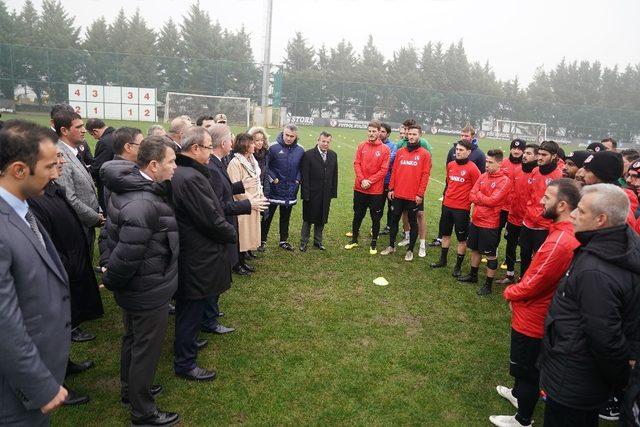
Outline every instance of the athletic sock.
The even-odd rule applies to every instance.
[[[506,275],[510,277],[514,277],[515,276],[515,272],[513,271],[508,271],[507,270]]]
[[[470,271],[470,275],[474,277],[477,277],[478,273],[479,267],[471,267]]]
[[[446,263],[448,255],[449,248],[447,248],[441,247],[441,251],[440,262],[442,263]]]
[[[371,245],[370,247],[374,249],[377,247],[377,241],[376,239],[372,239],[371,241]]]
[[[405,234],[405,239],[408,240],[410,239],[410,231],[406,231]]]
[[[420,248],[422,249],[426,248],[426,243],[425,239],[420,239]]]
[[[489,277],[486,277],[485,284],[486,285],[490,287],[492,284],[494,279]]]
[[[456,263],[456,269],[459,269],[461,266],[464,260],[465,254],[457,254]]]

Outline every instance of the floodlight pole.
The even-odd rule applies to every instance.
[[[261,105],[264,113],[268,103],[268,92],[270,69],[270,54],[271,38],[272,16],[272,12],[273,0],[266,0],[265,33],[265,40],[263,62],[262,85],[262,94]]]

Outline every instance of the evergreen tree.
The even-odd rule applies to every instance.
[[[177,27],[171,18],[163,26],[157,39],[156,46],[156,52],[158,76],[160,80],[158,85],[159,93],[162,97],[168,91],[182,91],[184,88],[185,65],[183,60],[180,56],[184,49],[182,40]]]
[[[106,21],[104,17],[100,17],[91,23],[87,28],[84,40],[81,46],[86,52],[86,58],[84,71],[85,81],[89,84],[103,84],[107,85],[114,83],[113,74],[113,65],[109,54],[105,52],[105,44],[108,40],[109,34],[109,29]]]
[[[155,52],[156,35],[154,31],[148,27],[144,19],[140,14],[139,8],[135,13],[129,20],[128,36],[129,40],[124,51],[127,55],[124,55],[121,64],[121,78],[125,81],[127,85],[135,87],[156,87],[156,61],[153,56]]]
[[[286,51],[286,55],[284,59],[284,66],[286,71],[293,72],[304,71],[312,69],[315,65],[314,54],[314,46],[308,45],[301,32],[296,32],[295,36],[287,43]]]

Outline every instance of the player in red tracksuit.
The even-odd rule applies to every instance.
[[[428,183],[432,164],[429,152],[420,146],[420,137],[422,130],[420,125],[414,124],[407,127],[408,145],[397,151],[392,170],[391,180],[389,184],[388,197],[390,201],[392,214],[392,221],[390,229],[390,239],[389,246],[380,253],[386,255],[395,252],[395,243],[399,221],[404,211],[407,211],[410,228],[410,241],[404,261],[412,261],[413,253],[418,234],[417,212],[424,210],[424,196]]]
[[[543,141],[539,148],[537,156],[538,166],[532,173],[528,180],[528,186],[529,194],[522,226],[519,239],[521,262],[521,277],[525,273],[531,261],[532,256],[537,250],[546,238],[551,221],[542,217],[543,207],[539,204],[549,182],[562,177],[562,172],[558,165],[558,144],[553,141]]]
[[[439,261],[430,265],[433,269],[447,266],[447,257],[451,242],[451,236],[454,226],[458,242],[456,263],[452,275],[458,278],[461,274],[461,267],[467,247],[467,237],[471,202],[469,196],[472,188],[481,174],[476,164],[468,159],[472,149],[472,145],[470,141],[461,140],[456,144],[455,159],[446,165],[446,188],[442,204],[439,226],[439,234],[442,238],[441,245],[441,255]]]
[[[570,265],[574,250],[581,245],[575,237],[570,213],[576,208],[580,198],[579,186],[572,179],[563,178],[549,182],[542,200],[544,210],[541,216],[554,222],[549,226],[549,234],[534,256],[530,265],[523,277],[518,283],[507,287],[502,295],[509,302],[512,313],[511,330],[510,373],[514,378],[514,385],[512,389],[500,385],[496,387],[498,394],[508,400],[518,408],[517,415],[491,416],[490,421],[497,425],[531,425],[532,417],[539,394],[539,373],[536,364],[541,347],[545,318],[558,283]]]
[[[528,200],[529,194],[528,182],[533,170],[537,168],[537,153],[539,146],[533,143],[525,144],[521,167],[515,170],[515,173],[511,176],[512,192],[512,196],[511,203],[506,225],[505,238],[507,240],[505,261],[507,269],[506,276],[501,280],[497,281],[498,284],[510,284],[515,282],[515,265],[517,257],[516,252],[520,233]]]
[[[458,278],[458,281],[468,283],[478,283],[478,270],[482,253],[487,259],[487,276],[484,285],[477,291],[478,295],[487,295],[491,293],[492,283],[497,267],[496,251],[500,240],[500,210],[511,189],[511,183],[509,179],[501,168],[500,163],[503,159],[503,152],[497,149],[487,151],[486,162],[486,172],[479,177],[470,193],[470,199],[474,206],[467,244],[472,251],[471,262],[471,270],[469,274]]]
[[[374,121],[368,124],[368,139],[358,146],[354,162],[355,177],[353,206],[354,212],[352,227],[352,241],[344,247],[349,250],[358,246],[359,229],[368,209],[372,220],[372,236],[370,254],[377,255],[377,241],[384,202],[384,178],[389,167],[390,149],[378,139],[380,123]]]
[[[511,141],[510,148],[509,157],[503,160],[501,164],[502,169],[509,178],[512,183],[516,173],[522,169],[523,154],[526,144],[524,140],[517,138]],[[514,193],[515,192],[511,192],[504,202],[500,215],[500,228],[502,229],[505,225],[507,221]]]

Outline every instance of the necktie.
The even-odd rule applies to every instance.
[[[326,154],[325,152],[321,152],[321,157],[322,155],[323,162],[326,162]]]
[[[25,216],[26,221],[28,222],[29,226],[37,238],[44,247],[45,243],[42,235],[37,224],[36,218],[30,210],[28,210]]]

